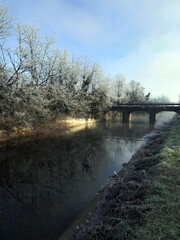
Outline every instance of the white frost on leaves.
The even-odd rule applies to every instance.
[[[118,75],[114,78],[105,75],[100,65],[96,63],[92,63],[90,59],[86,57],[79,57],[68,53],[67,51],[59,49],[55,46],[55,40],[53,36],[43,38],[40,36],[38,28],[30,24],[14,23],[8,13],[8,9],[0,2],[0,40],[2,40],[0,43],[0,112],[2,116],[10,116],[14,117],[14,123],[34,123],[46,120],[54,119],[61,114],[67,115],[71,117],[86,118],[102,118],[114,102],[129,102],[144,101],[145,97],[144,93],[144,89],[139,82],[132,81],[128,85],[125,79],[122,75]],[[13,47],[6,46],[6,37],[11,34],[16,40],[16,45]],[[12,22],[14,25],[12,29]]]

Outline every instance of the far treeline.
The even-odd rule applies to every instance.
[[[42,37],[39,33],[39,29],[33,25],[17,23],[10,15],[7,7],[0,2],[0,129],[8,129],[14,126],[32,126],[40,123],[51,122],[55,119],[68,116],[74,118],[90,118],[101,119],[114,102],[126,103],[145,102],[149,100],[149,94],[145,95],[145,89],[140,83],[134,80],[127,84],[125,79],[122,74],[118,74],[113,78],[105,75],[100,65],[92,62],[89,58],[76,56],[56,47],[54,37]]]

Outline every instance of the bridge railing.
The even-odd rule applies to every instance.
[[[114,103],[114,106],[121,107],[141,107],[139,106],[143,107],[141,106],[150,107],[154,107],[158,106],[156,107],[162,107],[160,106],[165,107],[180,107],[180,103]]]

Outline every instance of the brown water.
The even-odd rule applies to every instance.
[[[56,240],[82,211],[86,208],[90,201],[108,178],[109,176],[114,175],[114,171],[118,172],[122,168],[122,164],[128,162],[135,151],[140,147],[144,140],[144,135],[150,132],[154,127],[147,122],[133,123],[126,125],[125,126],[118,122],[114,123],[98,123],[72,129],[66,136],[33,141],[23,142],[16,141],[0,149],[0,240]],[[160,123],[161,116],[157,122]]]

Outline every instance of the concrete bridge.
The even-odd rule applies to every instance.
[[[172,111],[178,113],[180,113],[180,103],[141,103],[123,104],[119,104],[117,103],[112,106],[111,111],[117,111],[122,113],[122,119],[124,123],[128,123],[130,119],[131,113],[139,111],[143,111],[149,113],[149,117],[150,123],[155,123],[156,119],[156,115],[158,112],[167,111]]]

